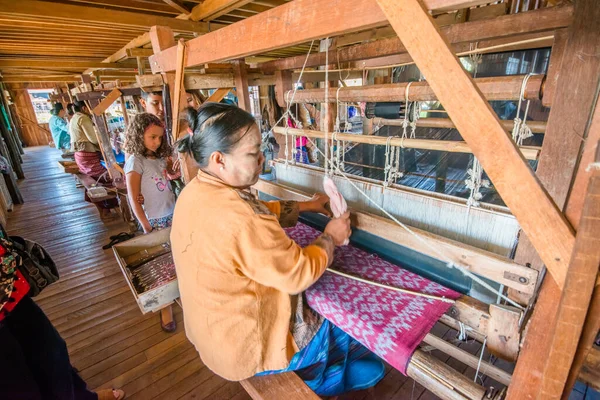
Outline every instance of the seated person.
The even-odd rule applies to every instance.
[[[52,137],[56,148],[60,150],[64,153],[69,151],[71,143],[71,139],[69,133],[69,128],[65,118],[66,113],[64,109],[62,103],[55,103],[51,112],[52,115],[49,121],[49,127],[52,134]]]
[[[351,232],[348,213],[329,222],[322,235],[304,249],[287,236],[282,226],[294,226],[301,211],[327,213],[325,206],[329,199],[324,195],[317,195],[309,202],[278,201],[262,203],[249,193],[248,189],[257,182],[264,161],[261,136],[254,117],[236,106],[217,103],[204,103],[197,112],[190,112],[190,133],[179,142],[179,150],[192,156],[200,168],[197,176],[186,185],[176,203],[171,233],[171,243],[183,308],[186,334],[199,352],[204,364],[217,374],[229,380],[240,381],[256,375],[295,371],[318,395],[333,396],[349,391],[369,388],[383,378],[385,371],[384,364],[365,347],[306,306],[301,293],[318,280],[333,260],[334,248],[347,240]]]

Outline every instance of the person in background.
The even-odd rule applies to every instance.
[[[173,174],[170,155],[173,151],[164,139],[164,130],[162,121],[156,116],[148,113],[140,113],[134,117],[127,128],[124,149],[126,153],[130,155],[125,164],[125,169],[128,195],[133,211],[139,222],[144,233],[149,233],[156,229],[163,229],[171,226],[175,202],[175,195],[169,181]],[[176,322],[173,317],[172,306],[161,309],[161,328],[167,332],[173,332],[176,328]],[[143,206],[139,200],[141,194],[143,198]]]
[[[73,106],[75,113],[69,124],[71,135],[71,149],[74,153],[74,157],[80,172],[95,179],[101,184],[111,184],[110,179],[107,175],[107,170],[101,163],[101,153],[95,128],[89,113],[88,107],[84,101],[76,101]],[[93,203],[98,209],[102,219],[106,219],[111,217],[111,209],[118,206],[118,199],[112,199]],[[86,191],[85,196],[85,201],[92,202]]]
[[[69,123],[75,113],[74,108],[73,109],[74,105],[73,103],[68,103],[67,106],[66,118]]]
[[[161,122],[164,122],[164,112],[163,99],[162,92],[147,92],[142,90],[142,95],[140,101],[140,103],[145,112],[155,115]]]
[[[202,103],[206,100],[202,94],[199,90],[186,90],[186,99],[188,107],[192,107],[194,110],[198,110],[198,109]]]
[[[283,228],[295,225],[301,212],[329,213],[325,207],[330,198],[319,193],[307,202],[282,201],[264,202],[255,198],[248,189],[257,182],[265,158],[261,150],[262,138],[254,117],[236,106],[216,103],[204,103],[197,111],[191,111],[189,125],[192,132],[179,142],[179,150],[192,155],[200,168],[198,175],[186,185],[177,201],[170,238],[183,308],[186,334],[198,351],[205,365],[225,379],[239,381],[255,375],[295,371],[318,395],[333,396],[347,391],[364,389],[374,386],[386,374],[383,362],[347,334],[305,306],[302,292],[316,282],[333,261],[334,248],[344,243],[351,234],[349,213],[329,222],[322,235],[304,249],[287,236]]]
[[[55,103],[51,112],[52,115],[49,121],[49,127],[52,134],[52,137],[56,148],[60,150],[64,153],[69,151],[70,147],[71,139],[69,133],[69,127],[65,119],[65,111],[62,104],[57,102]]]
[[[121,400],[126,396],[122,389],[103,389],[95,393],[87,389],[86,384],[71,364],[66,344],[45,314],[28,294],[30,287],[26,279],[17,268],[21,260],[19,254],[13,250],[13,243],[0,225],[0,395],[4,399],[43,400],[47,399],[74,400]]]

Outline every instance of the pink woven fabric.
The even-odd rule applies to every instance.
[[[330,199],[330,206],[334,217],[338,218],[342,215],[347,211],[347,204],[345,200],[338,190],[335,184],[331,178],[325,175],[323,184],[324,190]]]
[[[449,303],[380,288],[326,272],[306,293],[308,305],[404,374],[411,356],[418,345],[442,315],[450,307]],[[332,268],[357,276],[387,285],[457,299],[460,294],[384,260],[377,256],[351,246],[336,248],[335,258]],[[320,231],[303,224],[299,224],[295,227],[286,229],[287,234],[301,246],[305,247],[320,235]]]

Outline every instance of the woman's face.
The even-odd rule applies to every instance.
[[[164,129],[161,127],[156,125],[152,125],[146,129],[143,136],[145,148],[155,153],[159,148],[161,146],[164,133]]]
[[[253,124],[252,126],[230,153],[224,155],[224,162],[222,171],[219,166],[219,175],[222,180],[230,186],[238,188],[246,188],[251,186],[257,182],[264,162],[264,156],[261,150],[261,135],[257,125]]]
[[[61,109],[58,114],[58,115],[60,118],[64,118],[66,114],[65,110],[63,109]]]

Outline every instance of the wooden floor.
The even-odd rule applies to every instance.
[[[41,243],[53,257],[59,267],[61,279],[36,299],[66,341],[73,363],[91,388],[121,387],[126,391],[128,399],[250,399],[238,383],[229,382],[215,375],[202,364],[195,350],[185,337],[181,308],[175,307],[178,328],[176,333],[168,334],[161,331],[158,314],[142,315],[110,250],[102,250],[102,246],[109,242],[109,236],[126,230],[125,224],[118,219],[106,224],[100,221],[96,208],[83,201],[83,190],[76,188],[73,176],[64,173],[58,168],[59,152],[49,147],[27,148],[23,167],[27,178],[19,183],[25,202],[9,214],[8,231]],[[438,398],[396,370],[388,367],[386,376],[375,388],[374,397],[379,400],[428,400]],[[436,355],[472,378],[475,371],[435,350]],[[340,396],[345,400],[373,399],[373,393],[359,392]],[[457,333],[437,325],[435,334],[451,339]],[[460,347],[475,354],[481,349],[477,343],[463,343]]]

